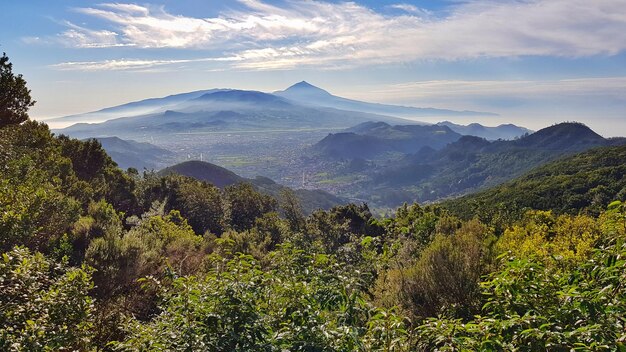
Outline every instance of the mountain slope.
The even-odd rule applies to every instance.
[[[125,169],[132,167],[139,170],[146,169],[157,169],[167,162],[174,154],[168,150],[158,147],[148,143],[142,143],[130,140],[124,140],[117,137],[106,137],[104,138],[96,138],[112,159],[117,163],[120,168]]]
[[[344,110],[356,111],[401,117],[459,116],[495,116],[496,114],[486,112],[464,111],[458,111],[445,109],[427,108],[422,108],[365,102],[343,98],[335,96],[324,90],[312,85],[305,81],[293,85],[285,90],[274,92],[274,94],[291,100],[310,105],[322,106]]]
[[[533,168],[562,157],[591,149],[595,147],[616,145],[625,141],[618,139],[606,139],[598,135],[586,126],[576,123],[564,123],[549,127],[517,140],[507,141],[492,141],[472,136],[464,136],[438,150],[425,147],[412,154],[406,154],[400,158],[375,160],[369,164],[367,168],[354,170],[344,161],[326,157],[320,161],[310,160],[309,164],[319,165],[324,169],[312,171],[311,174],[320,174],[319,185],[330,184],[341,196],[364,200],[377,207],[394,207],[405,202],[429,202],[451,197],[460,196],[504,183],[527,172]],[[365,128],[382,128],[383,124],[371,124]],[[364,126],[358,127],[363,132]]]
[[[602,147],[554,161],[534,169],[518,178],[487,190],[441,203],[456,215],[467,218],[479,213],[492,218],[497,214],[504,211],[506,216],[515,218],[520,216],[526,208],[544,210],[552,210],[558,213],[570,213],[575,214],[582,210],[587,210],[595,213],[604,209],[608,203],[614,200],[623,200],[626,195],[626,145],[612,147]]]
[[[452,142],[457,140],[462,136],[445,126],[431,125],[396,125],[392,126],[383,122],[367,122],[353,127],[342,133],[330,134],[311,148],[312,152],[336,158],[360,158],[367,159],[376,157],[387,152],[392,152],[408,154],[417,152],[424,147],[439,149]]]
[[[406,157],[398,166],[382,172],[376,177],[379,182],[394,186],[421,185],[420,200],[431,200],[456,194],[461,194],[485,187],[499,184],[518,176],[534,167],[561,156],[587,150],[593,147],[611,145],[610,141],[598,135],[586,126],[576,123],[561,123],[541,130],[519,140],[490,142],[476,137],[466,136],[426,158],[414,155]]]
[[[143,115],[163,111],[170,107],[201,96],[208,93],[223,91],[223,89],[212,89],[208,90],[203,90],[171,95],[160,98],[151,98],[102,109],[97,111],[56,118],[45,121],[53,127],[61,125],[66,125],[79,122],[88,123],[98,123],[113,119],[125,117]]]

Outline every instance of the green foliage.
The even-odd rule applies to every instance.
[[[484,306],[482,315],[469,322],[444,318],[431,319],[418,329],[419,345],[425,350],[500,350],[505,351],[528,350],[595,350],[622,351],[626,346],[624,315],[626,311],[626,277],[623,272],[626,265],[626,245],[624,233],[605,233],[590,258],[564,271],[533,258],[510,258],[505,255],[502,259],[506,261],[504,268],[494,273],[482,285],[487,302]],[[609,211],[610,216],[624,216],[620,211]]]
[[[237,231],[244,231],[252,228],[256,220],[265,214],[271,212],[276,211],[277,207],[277,201],[273,198],[256,191],[252,185],[247,183],[241,183],[226,187],[224,194],[226,201],[227,212],[227,217],[232,228]]]
[[[626,194],[626,179],[622,176],[626,174],[626,146],[599,148],[556,161],[536,169],[519,178],[488,190],[443,203],[443,206],[458,216],[467,219],[477,215],[485,222],[491,222],[506,228],[506,224],[521,218],[527,209],[551,210],[559,214],[576,214],[583,210],[595,215],[599,214],[611,200],[623,198]]]
[[[308,254],[289,246],[285,246],[272,254],[272,266],[264,271],[250,256],[240,255],[223,265],[219,265],[204,278],[189,277],[176,279],[171,286],[163,287],[162,313],[149,323],[130,321],[127,327],[130,331],[128,339],[117,346],[124,350],[149,349],[153,350],[284,351],[382,350],[393,351],[409,350],[406,344],[408,334],[404,322],[394,314],[374,309],[367,304],[359,290],[359,278],[342,275],[343,268],[332,256]]]
[[[47,260],[41,253],[32,254],[29,250],[22,247],[17,247],[11,251],[3,253],[0,259],[0,350],[7,351],[87,350],[90,346],[93,302],[87,293],[92,287],[89,269],[68,268],[64,265]]]
[[[12,63],[9,62],[9,59],[4,52],[0,60],[0,128],[9,125],[22,123],[28,119],[28,109],[35,104],[30,95],[30,91],[26,86],[26,82],[21,74],[14,75],[12,71]]]
[[[493,239],[488,228],[475,220],[466,223],[451,235],[437,234],[432,241],[420,252],[417,260],[413,263],[399,259],[399,263],[380,275],[376,284],[379,300],[387,305],[398,305],[414,318],[432,317],[442,313],[463,317],[469,317],[480,307],[479,287],[480,277],[488,271],[491,259],[491,246]]]

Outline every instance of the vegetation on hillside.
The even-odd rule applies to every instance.
[[[559,209],[527,210],[516,220],[481,219],[478,212],[467,221],[436,205],[404,204],[390,218],[374,218],[367,205],[348,204],[305,216],[294,194],[286,191],[277,199],[260,193],[248,184],[231,185],[222,190],[208,183],[180,175],[161,176],[120,170],[95,140],[83,141],[52,135],[45,124],[29,121],[7,123],[0,131],[0,351],[92,350],[105,351],[339,351],[576,350],[621,351],[626,349],[626,259],[626,204],[615,200],[597,214],[556,214]]]
[[[456,215],[466,219],[478,216],[484,221],[491,221],[499,218],[506,222],[519,219],[528,209],[552,210],[560,214],[576,214],[581,210],[596,215],[603,211],[606,205],[614,199],[626,199],[626,145],[613,147],[601,147],[553,162],[535,169],[524,175],[509,182],[481,192],[444,202],[443,206]]]

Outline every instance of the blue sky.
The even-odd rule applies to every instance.
[[[41,119],[95,110],[135,100],[187,91],[220,87],[275,91],[304,79],[341,96],[371,101],[428,107],[497,112],[499,116],[477,120],[490,125],[511,122],[536,129],[562,121],[582,121],[606,137],[626,134],[626,0],[514,0],[422,1],[259,1],[171,0],[132,2],[28,0],[5,3],[0,18],[4,25],[0,37],[0,50],[5,51],[14,63],[14,70],[25,75],[37,103],[30,114]]]

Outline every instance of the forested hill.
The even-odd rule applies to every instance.
[[[211,163],[196,160],[181,163],[168,167],[158,172],[158,174],[164,176],[176,174],[192,177],[196,179],[210,183],[220,188],[241,183],[247,183],[251,184],[260,192],[276,198],[280,198],[282,192],[293,192],[295,196],[301,205],[305,214],[310,214],[319,209],[329,209],[335,206],[348,203],[347,201],[322,190],[317,190],[299,189],[293,190],[270,179],[265,177],[259,176],[253,179],[244,178],[227,169]]]
[[[444,202],[442,205],[453,213],[464,218],[470,218],[477,214],[485,218],[492,216],[494,211],[504,211],[511,216],[520,217],[526,209],[552,210],[557,213],[575,214],[581,211],[586,211],[596,214],[603,210],[606,204],[612,200],[626,198],[626,145],[612,147],[601,147],[555,161],[534,169],[521,177],[481,192]]]
[[[371,188],[376,189],[382,199],[391,194],[409,194],[420,201],[433,201],[452,196],[463,195],[503,183],[521,175],[536,167],[559,158],[596,147],[624,144],[622,139],[605,139],[583,124],[577,123],[561,123],[540,130],[522,138],[510,141],[491,141],[471,136],[464,136],[440,150],[432,150],[407,156],[382,170],[374,177]]]

